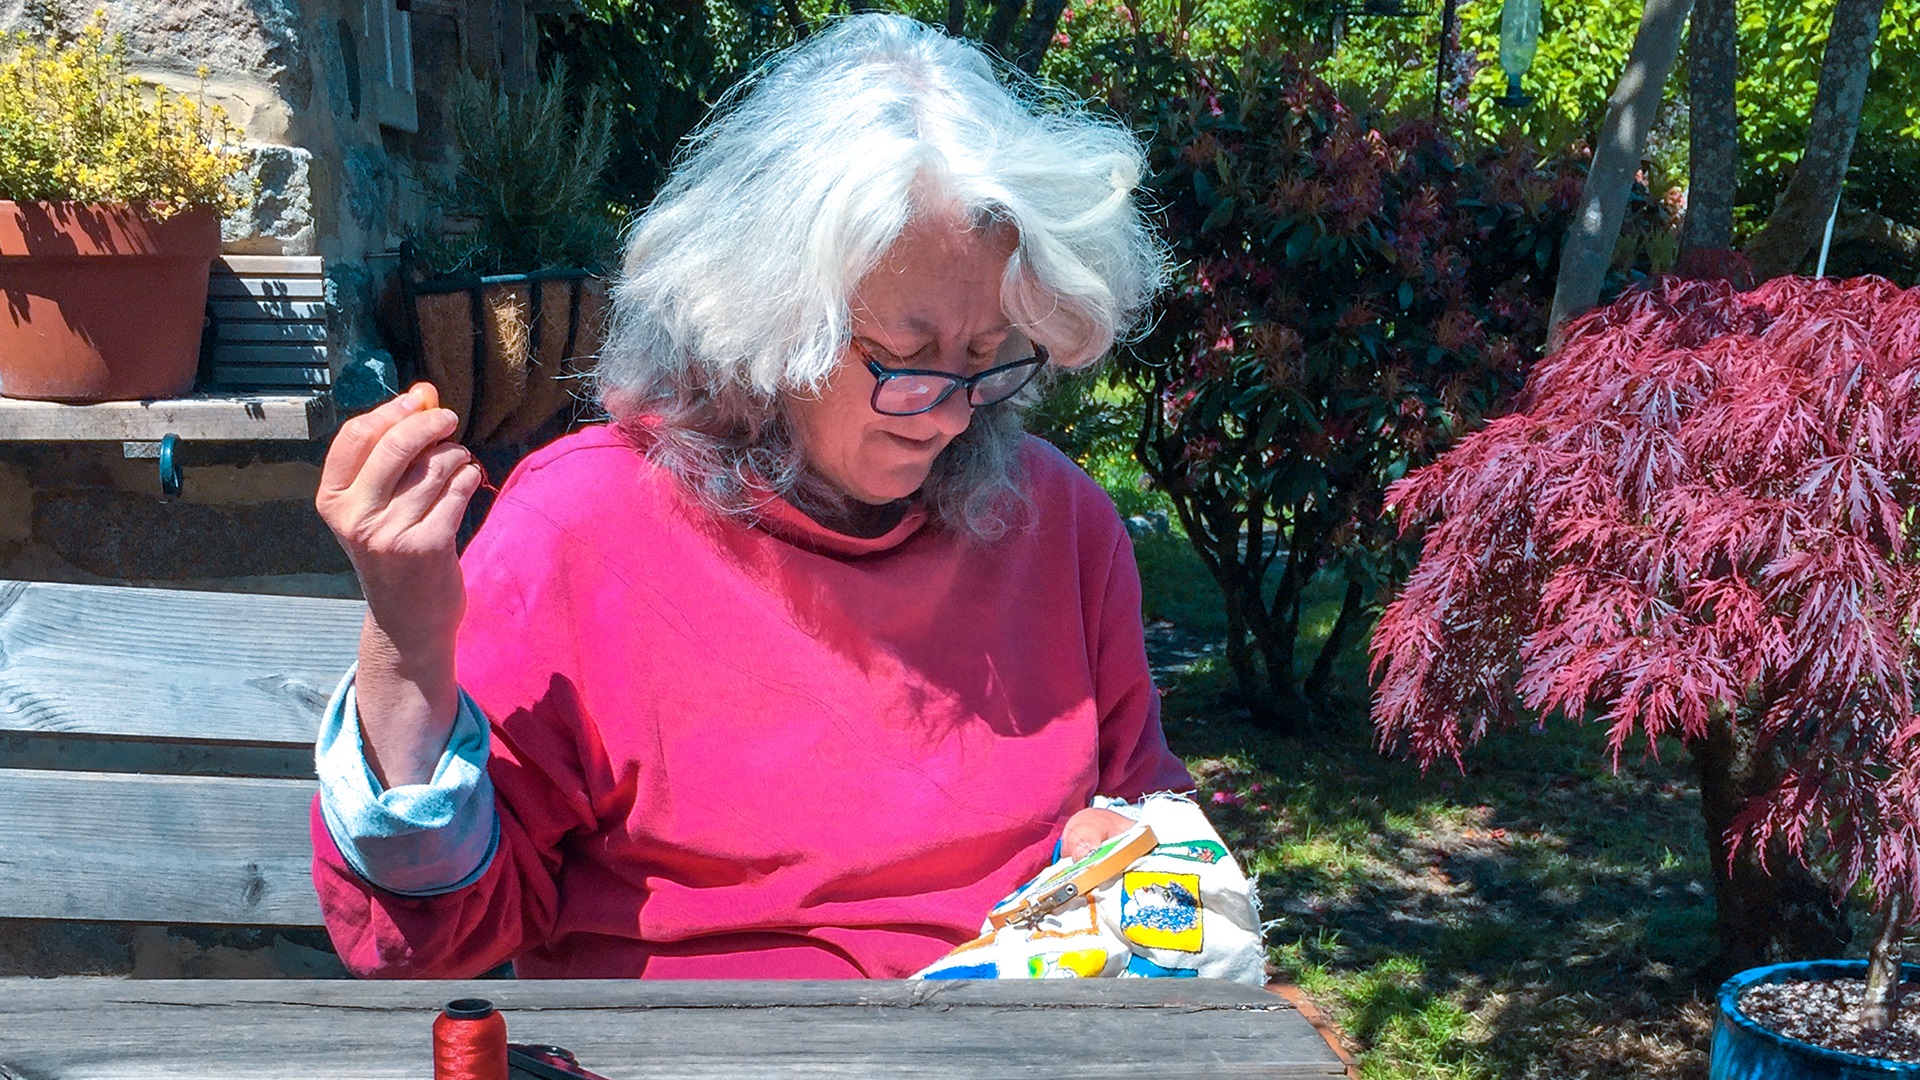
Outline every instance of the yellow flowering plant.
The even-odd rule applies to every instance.
[[[220,107],[130,75],[123,38],[108,33],[103,12],[96,12],[79,34],[67,40],[18,32],[0,36],[0,199],[18,201],[70,201],[142,204],[160,219],[185,209],[210,207],[224,213],[238,208],[245,196],[232,182],[247,163],[237,148],[241,136]]]

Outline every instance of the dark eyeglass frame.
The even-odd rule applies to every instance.
[[[1049,353],[1043,345],[1033,343],[1034,354],[1024,359],[993,367],[971,376],[961,376],[939,370],[885,367],[873,358],[867,346],[854,338],[851,343],[862,352],[867,368],[876,381],[869,403],[876,413],[892,416],[910,416],[923,414],[939,407],[957,390],[964,389],[971,409],[991,407],[1011,399],[1027,386],[1049,360]],[[931,402],[920,408],[904,412],[881,408],[879,402],[882,391],[887,383],[899,377],[929,377],[944,380],[949,384]],[[974,401],[973,388],[988,379],[1023,367],[1029,369],[1026,377],[1006,393],[989,401]]]

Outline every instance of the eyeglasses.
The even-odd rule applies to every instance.
[[[1049,353],[1042,345],[1032,343],[1032,356],[995,366],[972,376],[962,376],[935,370],[886,367],[873,358],[873,348],[854,338],[853,344],[865,355],[866,366],[876,380],[871,399],[872,408],[883,415],[908,416],[924,413],[938,407],[957,390],[964,390],[971,407],[977,409],[1005,402],[1027,386],[1047,362]]]

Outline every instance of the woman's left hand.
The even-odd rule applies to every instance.
[[[1135,823],[1132,819],[1110,810],[1095,808],[1087,808],[1077,812],[1068,819],[1061,841],[1061,857],[1068,860],[1080,859],[1107,840],[1132,828]]]

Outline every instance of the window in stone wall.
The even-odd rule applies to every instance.
[[[363,0],[368,43],[367,58],[367,80],[371,87],[374,113],[381,125],[415,132],[418,126],[414,87],[411,17],[408,0]]]

